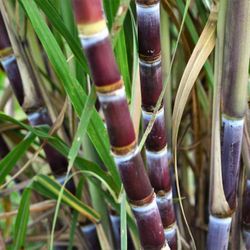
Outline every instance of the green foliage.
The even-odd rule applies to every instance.
[[[70,73],[64,56],[62,52],[57,44],[55,39],[45,23],[43,19],[39,18],[40,14],[37,7],[34,2],[30,0],[26,1],[21,0],[22,5],[23,5],[40,40],[43,45],[48,57],[64,87],[78,116],[80,116],[85,102],[86,102],[87,96],[83,89],[78,82]],[[89,136],[101,158],[105,164],[109,169],[114,177],[117,184],[121,183],[120,182],[119,176],[115,166],[114,161],[110,153],[110,147],[108,141],[107,133],[101,120],[96,110],[92,114],[89,126],[87,131]]]
[[[57,200],[61,188],[60,184],[49,177],[44,175],[37,175],[34,179],[32,186],[36,191],[49,198]],[[95,223],[99,222],[100,218],[99,214],[94,211],[93,209],[83,203],[72,194],[66,189],[64,189],[63,192],[62,197],[62,201],[80,213],[85,216],[93,222]]]
[[[74,238],[77,225],[77,221],[79,217],[79,212],[75,210],[73,212],[72,221],[70,229],[69,244],[67,250],[72,250],[74,243]],[[76,197],[80,200],[81,198],[84,182],[83,178],[82,176],[77,187],[76,192]]]
[[[30,188],[26,188],[23,192],[22,197],[18,211],[18,212],[15,224],[14,239],[14,250],[24,249],[25,247],[25,238],[26,240],[27,227],[29,219],[29,212],[30,202],[31,190]]]
[[[4,184],[3,183],[7,175],[11,172],[15,165],[18,161],[27,151],[30,146],[34,141],[36,137],[33,133],[29,133],[19,144],[15,146],[9,154],[4,157],[0,162],[0,184]]]
[[[127,220],[126,215],[127,217],[126,210],[126,196],[125,192],[122,193],[121,202],[121,215],[120,213],[121,217],[121,250],[126,250],[127,248]]]

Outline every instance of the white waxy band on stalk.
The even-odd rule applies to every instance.
[[[28,120],[30,121],[35,120],[41,116],[41,114],[47,113],[46,112],[46,108],[41,108],[43,109],[39,109],[38,111],[33,112],[29,114],[28,115]]]
[[[157,195],[157,199],[156,197],[157,203],[163,204],[167,204],[165,203],[171,201],[172,203],[172,190],[171,190],[163,195]]]
[[[234,127],[243,126],[244,122],[244,118],[242,119],[234,119],[236,120],[228,118],[227,117],[223,115],[222,118],[222,122],[225,124],[227,124]]]
[[[34,112],[28,115],[28,120],[31,121],[36,119],[40,116],[40,112]]]
[[[155,212],[155,210],[158,211],[157,205],[156,203],[155,194],[153,200],[149,203],[142,205],[144,206],[139,206],[131,205],[133,211],[141,213]]]
[[[136,2],[136,7],[137,15],[141,15],[152,14],[150,13],[155,14],[153,13],[158,12],[157,15],[159,12],[159,6],[160,6],[159,2],[151,5],[145,5],[137,3]]]
[[[153,112],[148,112],[142,109],[142,115],[144,120],[149,121],[151,120],[153,116]],[[164,107],[161,108],[161,109],[157,111],[156,115],[156,119],[160,118],[158,117],[164,118]]]
[[[227,226],[225,225],[230,225],[232,220],[232,219],[231,217],[223,218],[216,217],[212,215],[210,215],[209,218],[209,223],[212,222],[212,223],[216,223],[218,225],[222,225],[220,226],[224,225]]]
[[[152,159],[160,159],[164,157],[167,157],[168,160],[168,153],[167,146],[165,147],[159,151],[150,151],[146,149],[146,157]]]
[[[140,58],[139,60],[139,64],[142,66],[148,67],[153,68],[151,67],[157,66],[161,64],[161,55],[160,57],[156,59],[156,60],[152,62],[148,62],[143,60]]]
[[[9,64],[15,60],[15,56],[13,54],[9,56],[7,56],[1,59],[1,62],[4,69],[8,64]]]
[[[175,237],[177,232],[176,233],[177,228],[176,230],[176,224],[172,225],[171,227],[164,229],[164,232],[165,238],[170,239],[174,237]]]
[[[208,238],[207,242],[208,242],[207,248],[208,250],[221,249],[228,249],[229,235],[231,224],[232,218],[230,217],[225,218],[221,218],[211,215],[209,217]]]
[[[98,96],[100,102],[109,102],[118,101],[122,99],[120,98],[125,98],[126,94],[125,96],[125,90],[124,85],[123,87],[114,91],[107,93],[104,94],[104,93],[97,92],[97,96]]]
[[[116,165],[118,165],[120,167],[120,165],[118,164],[126,162],[130,160],[137,155],[139,151],[137,145],[136,148],[128,153],[129,154],[123,155],[117,155],[112,152],[112,154],[114,158]],[[126,167],[125,166],[124,164],[122,165],[121,166],[122,166]]]
[[[106,26],[103,30],[93,35],[86,36],[81,34],[82,35],[79,35],[81,42],[82,45],[85,49],[105,39],[109,36],[109,32]]]

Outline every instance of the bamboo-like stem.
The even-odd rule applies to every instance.
[[[224,36],[225,24],[226,16],[226,12],[227,0],[220,1],[219,10],[219,14],[217,26],[217,38],[215,50],[215,80],[213,98],[213,106],[212,129],[211,158],[210,181],[210,213],[208,233],[207,242],[207,249],[210,250],[214,249],[214,245],[219,250],[221,239],[227,242],[222,243],[227,249],[229,238],[229,234],[225,234],[223,230],[218,230],[221,228],[216,224],[223,224],[224,221],[220,222],[220,217],[223,221],[224,218],[217,216],[225,212],[229,209],[224,193],[222,181],[221,166],[221,156],[220,133],[220,123],[219,125],[220,112],[219,103],[220,105],[221,79],[221,69],[223,65],[223,58]],[[213,234],[217,235],[218,242],[214,241]],[[214,219],[211,218],[218,218]]]
[[[31,70],[27,70],[26,74],[29,74],[29,80],[23,81],[22,76],[19,70],[18,60],[22,60],[26,62],[26,67],[29,67],[28,59],[23,56],[24,54],[21,48],[16,39],[12,34],[10,30],[7,30],[4,21],[2,14],[0,12],[0,27],[1,31],[0,44],[0,54],[1,64],[5,72],[9,79],[11,86],[20,105],[23,109],[26,114],[31,125],[34,126],[45,124],[51,126],[52,122],[46,108],[44,105],[39,89],[35,84],[35,77]],[[56,175],[63,175],[67,170],[67,159],[60,154],[47,143],[44,147],[45,154],[52,171]],[[16,54],[20,55],[17,60]]]
[[[139,52],[140,64],[141,94],[142,92],[142,114],[144,129],[146,129],[148,124],[151,119],[158,100],[163,89],[162,76],[161,49],[160,30],[160,0],[151,1],[137,0],[136,3],[138,26]],[[158,111],[154,125],[146,141],[146,158],[149,176],[152,185],[157,195],[157,203],[160,211],[161,217],[165,231],[165,236],[171,249],[177,249],[177,237],[175,213],[172,198],[172,191],[170,174],[168,166],[168,161],[167,138],[165,120],[164,108],[162,104],[162,108]]]
[[[218,25],[218,35],[216,47],[217,62],[216,67],[216,78],[217,83],[214,99],[215,101],[220,92],[220,85],[222,90],[222,115],[221,170],[216,170],[211,177],[210,208],[210,215],[208,237],[208,250],[227,249],[229,241],[229,235],[232,217],[236,207],[236,197],[238,185],[239,171],[239,164],[241,149],[244,121],[244,117],[247,101],[246,97],[247,89],[248,68],[249,60],[249,50],[248,45],[250,40],[249,23],[249,10],[250,6],[248,0],[239,1],[233,0],[220,2],[220,13]],[[223,62],[218,57],[219,53],[223,54]],[[214,112],[217,112],[219,108],[214,106]],[[214,189],[220,189],[221,195]],[[213,150],[219,150],[215,146]],[[224,48],[220,47],[224,43]],[[212,121],[216,124],[216,119]],[[222,33],[225,29],[225,35]],[[217,192],[217,198],[216,196],[215,191]]]
[[[225,218],[220,218],[210,215],[209,219],[208,238],[208,242],[207,249],[215,250],[226,249],[228,248],[229,236],[231,223],[232,219],[231,217]]]
[[[222,75],[222,111],[223,115],[222,128],[223,132],[222,147],[222,171],[223,183],[225,195],[231,209],[234,210],[236,205],[236,195],[238,182],[239,168],[239,163],[241,151],[242,138],[243,134],[244,118],[246,108],[247,100],[248,67],[249,63],[249,39],[250,35],[249,26],[249,0],[238,1],[232,0],[228,4],[227,21],[226,25],[224,59],[224,65]]]
[[[112,151],[117,166],[118,166],[123,184],[132,208],[138,226],[141,244],[144,249],[158,249],[167,248],[165,240],[163,226],[161,220],[154,193],[148,177],[146,173],[142,159],[137,147],[136,137],[129,111],[124,89],[123,82],[114,57],[105,20],[103,16],[101,0],[73,0],[75,13],[81,40],[88,62],[99,100],[104,113]]]

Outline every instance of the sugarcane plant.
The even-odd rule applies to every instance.
[[[103,14],[101,1],[74,0],[74,6],[81,42],[87,58],[96,90],[102,109],[104,113],[110,140],[111,149],[120,172],[122,181],[136,219],[140,235],[141,244],[144,249],[159,249],[166,248],[164,233],[159,211],[157,207],[155,194],[146,173],[142,159],[137,145],[135,133],[129,111],[122,79],[120,74],[113,54],[108,31]]]
[[[249,105],[250,11],[250,0],[183,1],[151,0],[56,0],[0,0],[0,214],[0,249],[82,249],[86,250],[139,249],[248,249],[250,245],[250,124]]]
[[[237,206],[237,194],[239,179],[240,160],[244,123],[244,118],[247,105],[247,90],[248,76],[249,54],[249,41],[250,37],[249,26],[249,1],[243,1],[239,2],[234,0],[221,3],[221,25],[224,29],[220,29],[223,33],[218,35],[224,40],[224,46],[222,54],[222,58],[216,65],[218,73],[217,83],[218,85],[216,94],[221,96],[221,133],[221,170],[219,164],[216,165],[217,169],[213,166],[212,176],[210,213],[208,235],[208,249],[226,249],[228,248],[231,223],[233,214]],[[218,110],[219,106],[216,107],[216,97],[214,97],[215,101],[214,108]],[[223,199],[218,199],[217,192],[222,192],[219,196]],[[215,115],[219,112],[214,109]],[[218,40],[218,51],[220,45]],[[215,130],[219,128],[215,126]],[[214,146],[211,150],[215,150]]]
[[[161,55],[160,32],[160,1],[145,1],[137,0],[136,5],[138,29],[140,68],[140,76],[142,99],[142,117],[144,130],[146,130],[149,123],[153,117],[157,102],[163,89]],[[168,153],[164,109],[163,102],[156,115],[153,127],[146,141],[146,159],[149,177],[152,185],[157,195],[157,204],[160,212],[166,238],[171,249],[177,249],[177,233],[175,221],[175,214],[173,204],[170,172],[168,166]]]

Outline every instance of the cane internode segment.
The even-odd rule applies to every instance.
[[[228,247],[228,239],[230,231],[231,223],[232,219],[231,217],[223,218],[219,218],[215,216],[211,215],[210,215],[209,219],[208,238],[213,240],[208,240],[208,249],[214,249],[218,250],[223,249],[227,249]]]
[[[124,87],[112,92],[104,94],[99,94],[99,100],[102,106],[103,111],[105,115],[108,132],[113,153],[117,155],[123,155],[128,153],[132,151],[136,146],[136,138],[133,125],[131,120],[126,98],[125,93]]]
[[[158,193],[159,191],[159,197],[161,197],[160,193],[163,189],[164,191],[163,193],[171,191],[171,179],[169,173],[168,168],[162,168],[162,166],[167,166],[168,164],[168,159],[167,146],[163,149],[155,153],[146,149],[146,157],[147,161],[148,171],[150,178],[151,183],[154,188],[155,192]],[[163,177],[159,179],[159,176]]]
[[[228,117],[223,117],[222,122],[223,139],[222,140],[222,173],[225,196],[231,209],[231,210],[235,210],[236,206],[236,199],[238,182],[239,174],[239,166],[241,151],[243,132],[244,120],[242,119],[233,120],[226,118]]]
[[[156,105],[158,99],[162,90],[162,79],[161,62],[162,61],[158,60],[152,63],[148,63],[141,60],[140,61],[140,80],[141,84],[142,102],[142,107],[145,112],[153,112]]]
[[[148,151],[155,152],[159,152],[162,150],[167,147],[166,129],[164,117],[164,110],[162,107],[157,113],[153,128],[152,129],[146,141],[146,147]],[[153,116],[153,114],[149,112],[144,112],[146,111],[142,110],[143,123],[143,127],[146,129],[149,123]],[[166,149],[163,151],[167,153]]]
[[[5,71],[8,76],[9,76],[10,82],[15,81],[19,82],[21,79],[21,77],[18,71],[18,67],[16,62],[15,57],[13,54],[13,50],[12,49],[10,40],[6,29],[2,15],[0,14],[0,32],[1,36],[0,41],[0,55],[1,65],[2,67]],[[16,91],[14,90],[20,104],[21,103],[22,105],[24,98],[23,89],[21,85]]]
[[[137,205],[143,205],[152,201],[153,194],[153,190],[148,178],[146,172],[144,168],[144,164],[140,154],[138,150],[133,151],[128,154],[124,156],[115,157],[115,160],[121,174],[121,176],[127,195],[132,204]]]
[[[18,101],[21,106],[23,105],[24,101],[24,91],[23,86],[24,85],[20,84],[21,80],[21,77],[19,72],[18,67],[15,56],[13,54],[11,50],[10,53],[10,54],[2,60],[2,66],[9,79],[10,83],[14,86],[16,86],[13,90]]]
[[[155,1],[151,4],[147,4],[141,5],[139,0],[137,3],[136,8],[138,20],[138,28],[139,50],[139,55],[140,59],[148,63],[152,63],[160,59],[161,52],[160,39],[160,18],[159,5],[159,1]]]
[[[109,39],[109,35],[106,25],[104,29],[90,36],[85,33],[80,33],[80,37],[81,39],[82,45],[85,49],[85,53],[87,57],[93,79],[98,93],[106,93],[111,95],[113,91],[118,90],[122,88],[123,84],[120,73],[113,54],[111,44]],[[96,61],[101,62],[96,66]],[[105,74],[102,73],[105,72]]]
[[[177,249],[177,234],[175,220],[175,215],[172,198],[171,179],[168,164],[168,155],[165,117],[163,104],[155,115],[154,112],[159,98],[163,89],[162,74],[161,52],[160,33],[160,1],[149,1],[137,0],[136,5],[138,28],[139,60],[142,103],[142,113],[143,127],[145,131],[151,119],[155,119],[153,127],[146,140],[145,146],[146,148],[146,159],[148,172],[151,183],[157,195],[156,201],[161,215],[162,222],[164,227],[166,240],[167,240],[171,249]]]
[[[111,150],[120,173],[124,187],[138,226],[141,244],[144,249],[162,249],[166,246],[163,227],[158,209],[154,192],[145,169],[143,161],[140,152],[138,151],[136,137],[132,121],[130,115],[124,87],[122,78],[117,65],[115,59],[106,25],[102,25],[105,21],[102,8],[101,1],[79,0],[73,0],[74,6],[75,14],[79,29],[79,36],[87,58],[92,78],[95,85],[98,97],[104,114],[111,146]],[[90,26],[94,29],[89,30]]]
[[[159,192],[157,196],[157,202],[160,213],[161,214],[164,228],[166,228],[165,232],[173,232],[175,228],[175,224],[176,220],[175,217],[175,213],[174,208],[172,202],[173,197],[172,196],[172,190],[168,191],[170,192]],[[169,245],[171,245],[170,243]]]

